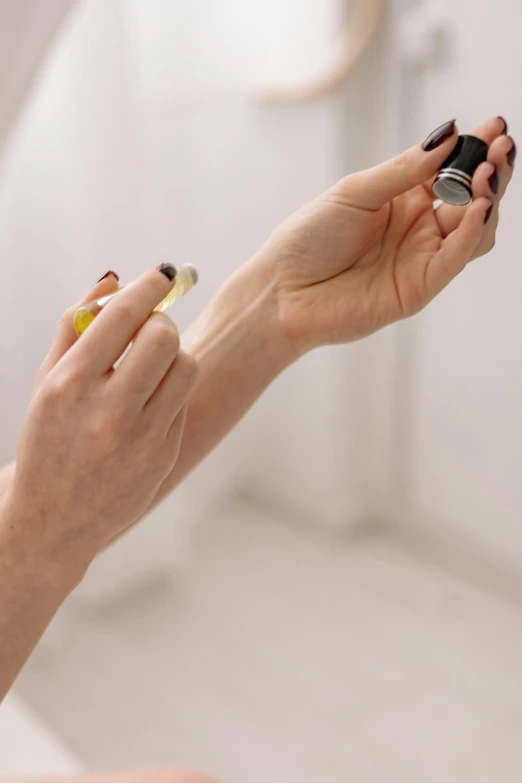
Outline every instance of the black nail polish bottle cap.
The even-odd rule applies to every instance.
[[[436,197],[449,204],[462,206],[468,204],[472,197],[472,178],[479,165],[487,160],[489,147],[484,141],[471,135],[464,135],[459,137],[455,148],[443,164],[433,185],[432,190]]]

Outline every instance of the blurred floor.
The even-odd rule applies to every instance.
[[[222,511],[200,531],[191,570],[167,583],[150,584],[149,591],[104,608],[67,618],[68,638],[59,655],[40,647],[20,679],[17,689],[87,766],[94,769],[169,764],[192,765],[234,783],[419,783],[491,783],[519,783],[522,766],[522,613],[519,605],[450,573],[432,560],[381,537],[364,537],[345,545],[284,525],[272,515],[243,502]]]

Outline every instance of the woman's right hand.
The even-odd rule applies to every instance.
[[[195,359],[180,351],[178,332],[169,317],[152,310],[171,291],[173,269],[166,268],[163,273],[154,268],[123,290],[99,315],[79,341],[72,337],[72,311],[67,312],[48,357],[42,366],[21,434],[14,476],[6,504],[27,550],[35,551],[49,566],[72,571],[72,578],[81,577],[95,555],[112,539],[129,527],[146,511],[158,489],[176,462],[183,432],[187,400],[197,381],[198,371]],[[132,340],[132,346],[115,369],[114,365]]]

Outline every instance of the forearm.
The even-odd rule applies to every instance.
[[[0,504],[0,703],[7,692],[52,618],[75,584],[74,580],[69,584],[65,575],[65,570],[61,569],[43,552],[35,529],[19,516],[12,513],[4,499]]]
[[[155,501],[161,501],[226,435],[237,423],[277,375],[298,357],[281,335],[278,328],[277,304],[270,280],[263,276],[263,269],[252,264],[238,271],[226,284],[198,319],[183,336],[183,347],[197,358],[201,369],[200,381],[191,397],[180,455],[174,469],[165,481]]]

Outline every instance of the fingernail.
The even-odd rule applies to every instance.
[[[425,151],[432,151],[438,147],[455,133],[456,127],[456,120],[454,119],[440,126],[427,137],[422,146]]]
[[[496,168],[495,169],[488,180],[491,189],[494,194],[498,194],[500,183],[499,177]]]
[[[508,127],[508,125],[506,121],[503,117],[499,115],[498,118],[503,124],[504,126],[504,128],[502,132],[501,131],[502,135],[507,135]]]
[[[491,203],[486,213],[484,221],[484,224],[487,224],[491,217],[494,205],[495,204]]]
[[[119,281],[119,277],[114,271],[110,270],[104,274],[97,282],[98,283],[107,278],[112,276],[117,280],[115,281]]]
[[[158,266],[158,270],[164,274],[170,281],[173,281],[177,274],[176,268],[171,264],[163,263]]]
[[[507,156],[508,163],[510,166],[514,166],[515,160],[517,156],[517,149],[516,145],[514,141],[511,137],[509,137],[512,142],[512,147],[509,152]]]

